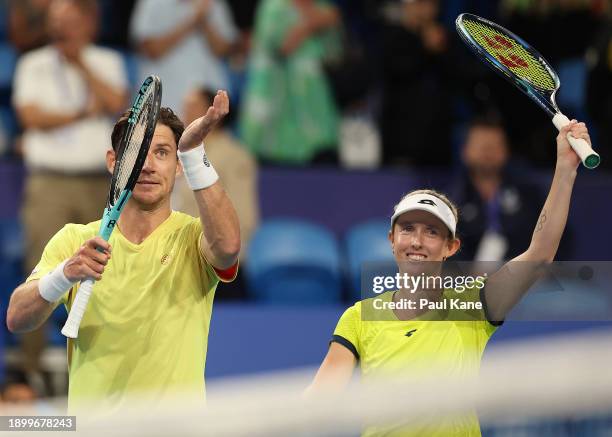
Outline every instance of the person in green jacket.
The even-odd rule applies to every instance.
[[[280,163],[306,164],[319,154],[336,148],[339,117],[323,66],[324,61],[337,45],[338,40],[336,30],[340,22],[340,12],[327,1],[307,0],[263,0],[257,11],[253,39],[253,48],[239,126],[242,140],[260,159]]]

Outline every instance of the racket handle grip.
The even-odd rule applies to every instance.
[[[602,159],[600,157],[583,138],[575,138],[568,133],[567,138],[571,146],[580,158],[583,164],[586,168],[593,169],[597,167]],[[570,120],[562,113],[558,112],[552,119],[553,123],[558,130],[560,130],[564,127],[570,124]]]
[[[92,291],[94,284],[94,280],[90,279],[87,279],[82,282],[79,288],[65,324],[61,331],[64,336],[74,339],[78,337],[78,333],[81,321],[86,310]]]

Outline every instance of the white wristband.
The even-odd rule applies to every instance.
[[[212,186],[218,179],[218,175],[205,154],[203,143],[201,145],[186,152],[178,151],[178,156],[183,168],[183,170],[187,183],[192,190],[199,190]]]
[[[75,282],[70,281],[64,274],[64,267],[68,260],[66,260],[60,264],[51,272],[40,279],[38,286],[40,295],[46,300],[52,303],[57,302],[72,286]]]

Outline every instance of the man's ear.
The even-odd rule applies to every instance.
[[[116,158],[114,150],[110,149],[106,151],[106,163],[107,169],[111,174],[114,172],[114,168],[116,160]]]
[[[178,177],[183,174],[183,170],[181,162],[177,158],[177,164],[176,168],[175,177]]]

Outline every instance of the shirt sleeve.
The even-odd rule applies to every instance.
[[[206,274],[210,287],[216,285],[219,281],[228,283],[233,281],[237,276],[239,265],[238,261],[232,266],[226,269],[219,269],[213,266],[205,257],[201,248],[201,244],[203,233],[199,218],[193,218],[190,225],[193,237],[197,239],[196,244],[200,264]]]
[[[117,90],[127,91],[128,85],[126,67],[124,61],[119,52],[109,49],[102,49],[103,51],[97,52],[95,57],[89,61],[95,65],[94,69],[96,77]]]
[[[457,299],[462,303],[467,303],[471,304],[478,303],[482,304],[480,309],[471,308],[469,309],[450,309],[448,316],[448,320],[455,321],[471,321],[476,323],[480,330],[482,330],[487,340],[503,323],[503,321],[492,321],[488,313],[484,290],[486,286],[486,279],[468,288],[445,289],[445,299]]]
[[[36,68],[32,54],[26,54],[18,61],[15,72],[13,82],[13,89],[12,102],[14,106],[18,106],[30,104],[38,102],[40,98],[40,93],[38,87],[38,83],[41,81],[36,80],[37,73]]]
[[[491,337],[498,327],[502,325],[504,321],[492,321],[488,313],[487,304],[484,291],[486,287],[486,280],[484,280],[482,288],[475,286],[469,289],[464,294],[464,301],[475,302],[480,302],[482,305],[482,310],[477,310],[475,315],[472,311],[468,311],[471,315],[477,318],[487,340]]]
[[[486,298],[485,292],[485,288],[479,289],[479,298],[482,304],[483,308],[484,318],[487,325],[487,329],[491,331],[489,335],[492,335],[494,331],[504,323],[503,319],[499,321],[492,320],[489,315]]]
[[[200,245],[198,243],[198,248],[200,255],[201,262],[203,263],[207,275],[210,281],[213,281],[214,283],[223,282],[228,283],[233,282],[236,278],[238,273],[239,265],[239,260],[232,266],[226,269],[219,269],[215,267],[204,257],[202,253],[199,249]]]
[[[361,320],[359,308],[359,302],[346,310],[340,318],[332,337],[331,342],[335,342],[344,346],[352,352],[358,361],[360,359],[361,351],[359,338],[360,336],[360,332]]]
[[[38,280],[52,271],[62,262],[71,257],[78,248],[80,244],[74,232],[73,225],[67,224],[50,239],[45,248],[39,262],[27,278],[25,282],[29,282],[34,280]],[[67,293],[62,297],[61,302],[65,304]]]

